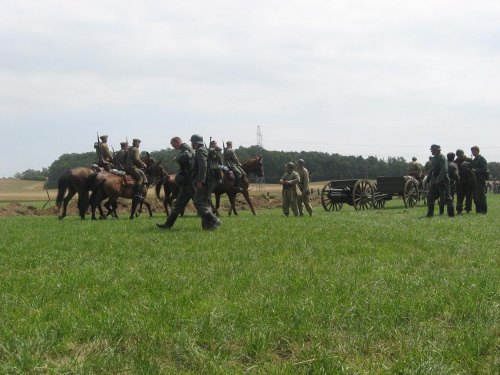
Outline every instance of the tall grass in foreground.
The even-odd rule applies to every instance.
[[[0,218],[0,373],[326,373],[415,373],[442,374],[497,373],[500,368],[500,241],[498,237],[500,197],[488,195],[489,215],[470,214],[454,218],[418,219],[426,213],[424,206],[407,211],[399,200],[390,203],[381,211],[355,212],[351,206],[330,214],[317,207],[313,218],[284,218],[279,210],[259,211],[257,217],[242,211],[239,217],[222,217],[224,223],[216,232],[202,232],[199,219],[192,215],[179,219],[172,231],[161,231],[148,219],[91,222],[69,217],[60,222],[54,217]],[[166,216],[157,214],[157,221],[163,222]]]

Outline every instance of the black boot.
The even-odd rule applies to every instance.
[[[176,213],[170,213],[165,223],[163,224],[156,223],[157,227],[163,229],[168,229],[172,228],[178,216],[178,214]]]
[[[439,215],[443,215],[444,213],[444,206],[441,206],[440,204],[439,209]]]
[[[455,215],[454,211],[454,207],[452,205],[448,205],[450,206],[447,206],[447,212],[449,217],[454,217]]]
[[[427,218],[432,218],[434,213],[434,204],[428,206],[428,212],[426,216],[423,217]]]
[[[235,175],[234,188],[235,191],[240,192],[244,190],[241,187],[241,183],[242,179],[239,177]]]
[[[145,198],[141,195],[142,185],[136,184],[134,193],[134,197],[141,199]]]
[[[211,212],[210,212],[202,216],[202,226],[204,230],[215,230],[220,226],[222,222]],[[206,223],[206,225],[203,224]]]

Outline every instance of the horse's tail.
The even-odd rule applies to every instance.
[[[66,170],[63,174],[58,181],[58,192],[56,200],[56,204],[58,208],[59,210],[60,208],[62,203],[67,190],[68,190],[69,186],[69,177],[70,171]]]
[[[97,174],[98,173],[93,173],[87,177],[84,182],[81,197],[82,195],[81,203],[79,207],[80,215],[83,219],[84,218],[88,207],[90,203],[89,194],[89,193],[91,189],[94,185],[96,180]]]

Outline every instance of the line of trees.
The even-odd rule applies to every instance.
[[[297,159],[301,158],[305,160],[305,166],[309,170],[311,181],[323,181],[339,179],[375,179],[379,176],[402,176],[407,174],[408,161],[401,157],[390,157],[386,159],[380,159],[374,156],[365,157],[359,156],[346,156],[321,152],[290,152],[262,150],[264,161],[265,182],[270,183],[277,183],[285,171],[285,164],[290,161],[295,163]],[[95,152],[88,152],[79,154],[75,153],[62,155],[48,167],[40,171],[28,170],[14,177],[26,179],[37,179],[44,180],[47,176],[47,188],[57,188],[57,181],[65,170],[81,166],[90,167],[95,160]],[[156,160],[161,160],[168,173],[176,173],[177,165],[173,160],[179,152],[170,148],[150,152]],[[258,145],[248,147],[239,147],[236,152],[241,162],[258,155],[259,151]],[[500,163],[496,162],[488,163],[491,179],[500,178]]]

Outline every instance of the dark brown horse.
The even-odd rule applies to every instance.
[[[118,198],[123,198],[132,199],[132,207],[131,214],[129,218],[133,219],[137,207],[139,203],[146,205],[149,212],[150,218],[152,218],[152,213],[150,205],[145,199],[150,185],[155,178],[160,179],[166,175],[166,171],[161,164],[161,161],[157,163],[149,155],[141,160],[147,165],[146,172],[148,183],[143,185],[141,193],[143,198],[134,197],[135,186],[135,182],[129,175],[125,176],[119,176],[109,172],[100,172],[89,176],[85,184],[84,196],[88,197],[88,191],[92,188],[92,197],[90,201],[92,216],[92,220],[96,220],[95,214],[95,210],[104,199],[109,198],[108,202],[104,204],[108,211],[107,215],[101,215],[100,218],[105,219],[110,213],[113,217],[118,218],[116,211]],[[89,203],[87,199],[80,212],[83,216]]]
[[[243,191],[240,193],[244,196],[254,216],[256,213],[251,202],[248,191],[249,185],[248,175],[252,174],[256,174],[258,178],[263,176],[263,160],[262,156],[258,156],[245,161],[241,166],[247,175],[242,182]],[[236,216],[238,214],[235,207],[235,201],[236,197],[240,192],[235,191],[234,186],[234,180],[229,180],[227,173],[224,173],[223,182],[213,190],[216,200],[215,208],[212,204],[213,212],[218,215],[219,214],[218,210],[220,206],[220,196],[223,194],[227,194],[231,205],[229,216],[233,211]]]
[[[83,167],[79,167],[68,170],[66,170],[60,178],[58,182],[58,194],[56,200],[57,207],[60,211],[61,204],[63,204],[63,213],[57,217],[61,221],[66,215],[67,205],[77,192],[78,194],[78,207],[81,214],[81,205],[84,200],[83,193],[85,182],[90,175],[94,173],[91,169]],[[80,218],[84,219],[86,215],[82,214]],[[66,191],[68,193],[65,198]]]
[[[165,198],[164,199],[164,206],[167,217],[169,215],[169,211],[168,206],[172,207],[172,202],[177,198],[179,191],[179,187],[176,185],[175,180],[176,174],[169,175],[167,174],[160,183],[157,183],[155,189],[157,198],[160,199],[161,188],[163,185],[164,194]]]

